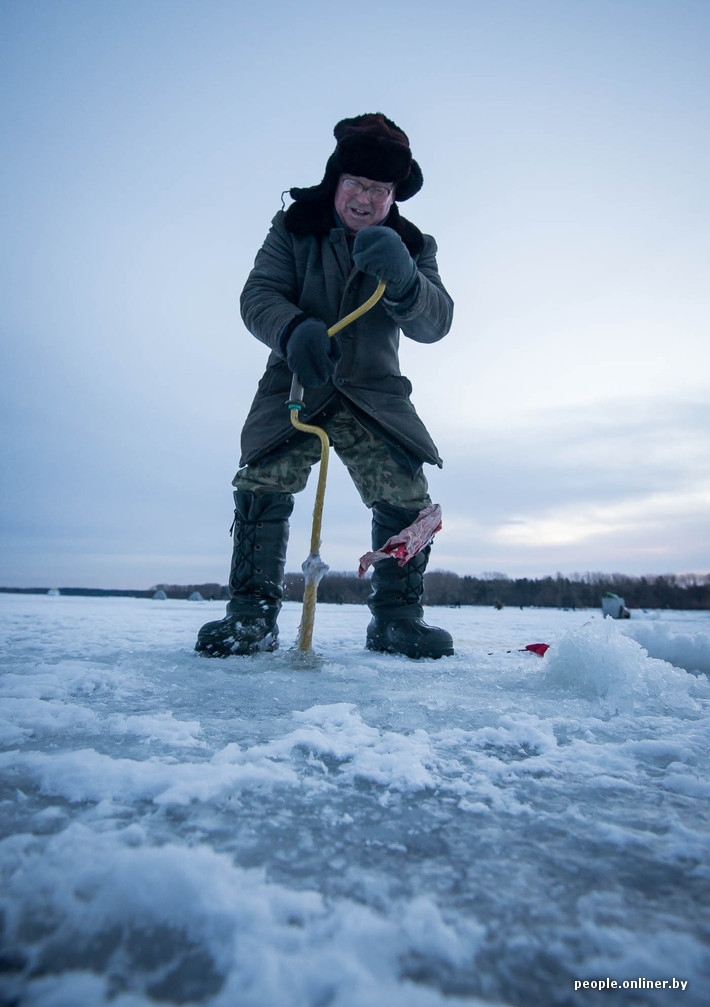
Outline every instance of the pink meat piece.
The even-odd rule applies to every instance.
[[[413,523],[394,536],[390,537],[380,550],[368,552],[360,558],[358,573],[359,577],[363,576],[371,564],[380,560],[388,558],[396,558],[400,566],[404,565],[430,543],[433,537],[442,527],[442,512],[439,504],[432,504],[421,511]]]

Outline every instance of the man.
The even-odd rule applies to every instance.
[[[333,129],[337,144],[319,185],[289,190],[294,203],[276,215],[241,295],[241,311],[245,326],[272,350],[242,432],[242,465],[233,480],[235,507],[229,601],[225,618],[201,627],[195,650],[209,656],[243,655],[276,649],[289,525],[295,494],[304,488],[311,469],[321,456],[318,437],[294,430],[286,404],[294,372],[306,389],[301,421],[324,427],[337,454],[345,463],[366,506],[372,509],[372,545],[375,550],[410,524],[431,501],[422,463],[443,464],[434,444],[410,401],[411,384],[398,367],[399,332],[421,343],[434,343],[449,332],[454,306],[438,275],[435,241],[401,216],[396,205],[418,192],[424,180],[404,132],[380,112],[343,120]],[[434,658],[454,653],[450,634],[422,621],[423,578],[431,546],[400,567],[391,557],[374,564],[366,645],[371,650]],[[372,310],[330,339],[327,328],[364,302],[373,293],[379,278],[386,280],[385,296]]]

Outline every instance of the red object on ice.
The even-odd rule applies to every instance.
[[[530,651],[537,654],[542,657],[544,656],[546,652],[549,648],[549,645],[542,643],[535,643],[526,646],[525,649],[526,651]]]
[[[442,527],[442,514],[440,505],[432,504],[420,512],[414,522],[399,533],[389,538],[381,549],[364,554],[360,559],[358,573],[359,577],[363,576],[371,564],[386,558],[396,558],[401,567],[429,544],[433,537]]]

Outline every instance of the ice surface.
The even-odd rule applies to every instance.
[[[454,658],[416,662],[363,650],[367,608],[320,605],[316,622],[317,662],[306,668],[289,649],[296,636],[301,606],[286,604],[280,620],[282,650],[257,657],[207,661],[191,651],[198,627],[224,611],[219,603],[0,595],[0,699],[2,1003],[25,1007],[145,1007],[149,1004],[201,1004],[210,1007],[388,1007],[664,1005],[710,1003],[710,803],[710,613],[636,613],[623,626],[592,612],[466,608],[427,610],[426,618],[452,631],[457,649]],[[574,992],[574,979],[687,980],[684,994],[661,989]],[[551,645],[543,659],[521,648],[541,640]]]

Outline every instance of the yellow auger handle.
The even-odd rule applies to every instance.
[[[330,327],[327,331],[329,337],[333,336],[371,309],[380,299],[384,293],[387,282],[383,279],[379,279],[377,287],[371,296],[360,306]]]
[[[309,557],[304,566],[311,560],[315,562],[320,561],[319,551],[325,490],[329,456],[329,439],[326,431],[318,426],[302,423],[298,417],[303,404],[304,389],[298,377],[294,373],[292,381],[288,404],[292,426],[300,431],[313,434],[319,438],[321,443],[321,454],[319,474],[314,506]],[[321,564],[320,569],[320,576],[306,576],[303,606],[297,645],[300,652],[307,652],[311,650],[316,605],[318,581],[327,568]],[[374,293],[360,306],[328,329],[327,334],[331,337],[371,309],[380,299],[384,293],[386,284],[381,278]]]
[[[331,337],[356,320],[372,308],[381,298],[385,292],[386,284],[385,279],[379,279],[377,287],[371,296],[357,308],[330,327],[327,331],[327,335]],[[301,423],[298,419],[298,413],[302,407],[304,390],[299,378],[294,373],[287,405],[291,411],[291,419],[294,426],[298,429],[315,434],[318,429]]]

